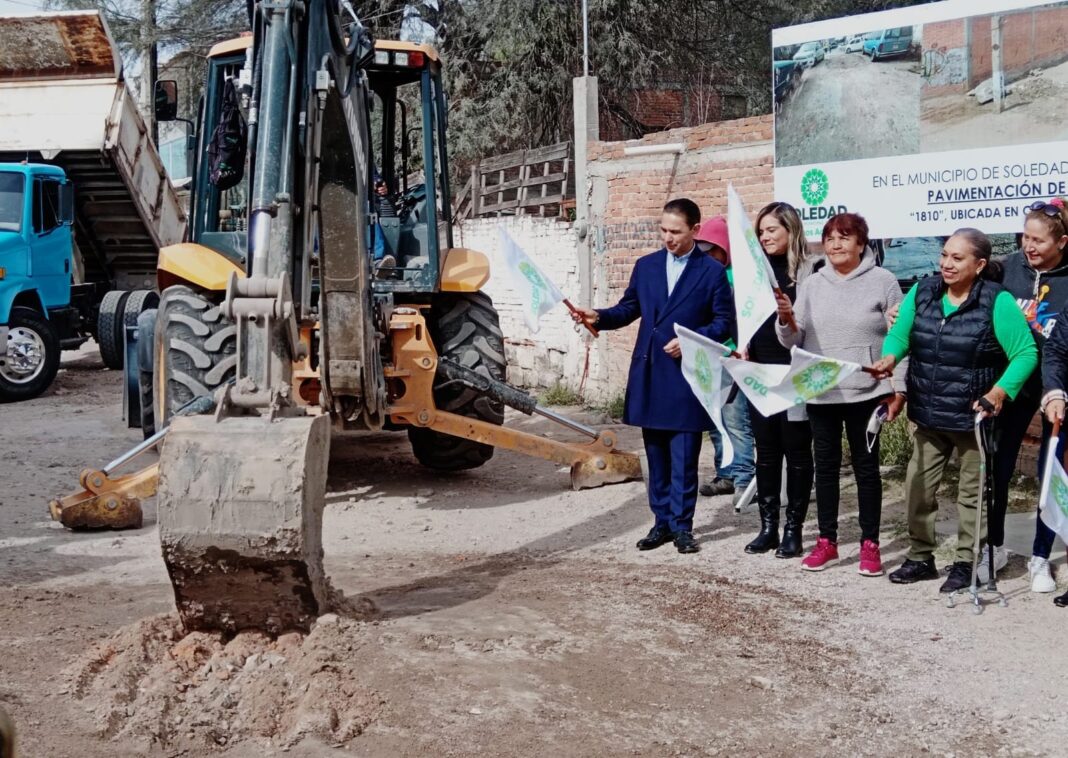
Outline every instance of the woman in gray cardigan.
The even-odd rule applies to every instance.
[[[868,366],[879,359],[888,328],[886,312],[904,299],[895,275],[875,265],[874,254],[867,249],[868,227],[861,215],[846,213],[833,216],[824,227],[822,238],[827,263],[801,283],[794,306],[781,297],[776,332],[785,347],[800,346],[807,351]],[[859,574],[873,577],[883,574],[879,545],[882,496],[878,437],[869,449],[866,431],[873,413],[881,403],[888,403],[888,420],[894,419],[904,405],[904,374],[900,366],[893,379],[878,380],[866,373],[856,373],[831,390],[810,401],[807,407],[813,437],[819,538],[815,547],[801,563],[804,570],[819,571],[838,561],[839,474],[842,456],[842,430],[844,425],[857,486],[861,540]],[[792,315],[796,332],[789,324]]]

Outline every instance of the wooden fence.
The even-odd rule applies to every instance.
[[[571,142],[564,143],[482,159],[471,167],[470,177],[456,197],[453,207],[455,220],[489,216],[518,215],[565,216],[568,208],[574,208],[574,192],[571,168]]]

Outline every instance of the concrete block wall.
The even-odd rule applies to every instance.
[[[560,383],[576,391],[581,389],[585,359],[590,347],[575,331],[565,305],[558,305],[541,319],[538,333],[531,332],[524,319],[517,296],[511,286],[506,268],[500,257],[500,239],[499,228],[503,227],[523,250],[572,302],[578,302],[579,292],[577,234],[573,223],[556,219],[529,216],[468,219],[456,228],[456,244],[490,255],[492,274],[485,290],[492,298],[500,316],[509,367],[509,383],[534,389],[551,387]]]

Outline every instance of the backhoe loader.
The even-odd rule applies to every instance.
[[[453,246],[446,139],[446,109],[439,57],[430,46],[373,40],[346,4],[332,0],[260,0],[253,5],[251,37],[220,45],[210,58],[208,87],[201,108],[198,157],[219,109],[217,92],[226,78],[238,78],[247,93],[248,159],[244,183],[224,192],[210,185],[203,160],[196,170],[190,242],[161,251],[158,273],[162,296],[152,329],[143,318],[140,372],[148,441],[107,467],[82,474],[85,491],[51,503],[53,516],[69,526],[115,526],[108,514],[147,495],[158,484],[159,531],[180,617],[187,630],[306,630],[330,602],[322,566],[321,526],[331,435],[405,428],[417,460],[435,470],[459,470],[481,466],[498,446],[570,466],[573,488],[641,478],[638,457],[616,450],[616,438],[542,409],[528,395],[506,384],[503,338],[492,302],[480,289],[489,278],[489,261],[482,253]],[[570,443],[503,428],[504,405],[545,416],[591,438],[588,443]],[[113,478],[114,469],[162,439],[158,469]],[[386,186],[385,199],[370,191],[379,176]],[[206,398],[209,415],[188,413]],[[376,243],[390,256],[374,264]]]

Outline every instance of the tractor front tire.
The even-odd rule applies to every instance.
[[[431,337],[440,357],[447,358],[481,374],[500,381],[506,381],[506,364],[503,335],[499,325],[499,317],[490,297],[481,292],[473,293],[439,293],[432,303],[428,327]],[[489,461],[495,451],[492,446],[418,427],[409,427],[408,433],[414,454],[421,464],[433,470],[449,472],[476,468]],[[504,419],[504,408],[502,404],[461,385],[448,384],[434,390],[435,405],[440,410],[500,425]]]
[[[234,377],[236,370],[236,325],[223,315],[221,307],[186,286],[177,285],[165,289],[156,314],[153,371],[153,428],[157,431],[166,427],[175,412],[198,396],[213,396],[215,390]]]

